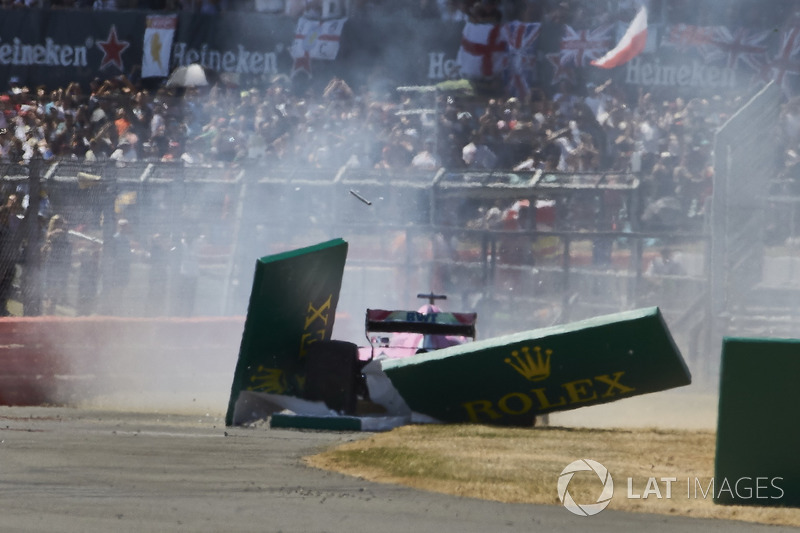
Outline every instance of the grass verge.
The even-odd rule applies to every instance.
[[[715,435],[713,431],[642,429],[598,429],[553,427],[530,429],[502,428],[474,425],[419,425],[403,427],[343,445],[307,459],[309,465],[379,482],[400,484],[423,490],[504,502],[560,505],[557,492],[557,480],[564,467],[578,459],[593,459],[606,467],[614,480],[614,495],[608,508],[623,511],[737,520],[778,525],[800,526],[800,508],[748,506],[724,506],[714,504],[709,489],[714,469]],[[575,475],[569,485],[569,493],[579,503],[595,502],[603,487],[594,472],[580,472]],[[660,478],[676,478],[669,483]],[[628,494],[641,496],[629,499]]]

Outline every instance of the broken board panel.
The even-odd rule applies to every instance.
[[[336,239],[312,246],[258,259],[237,363],[226,418],[226,426],[247,422],[248,414],[237,412],[237,401],[242,391],[263,392],[274,394],[302,396],[304,384],[303,358],[310,343],[331,338],[348,247],[344,240]]]
[[[401,359],[382,361],[383,370],[411,409],[444,422],[493,424],[498,425],[531,425],[537,415],[603,403],[690,384],[691,376],[658,308],[647,308],[594,318],[565,325],[535,330],[473,342]]]

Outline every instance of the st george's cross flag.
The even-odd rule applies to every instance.
[[[600,68],[609,69],[626,63],[639,54],[644,50],[647,40],[647,12],[646,7],[642,6],[623,36],[619,43],[611,50],[602,57],[591,62],[592,65]]]
[[[466,78],[491,78],[504,70],[507,53],[507,42],[501,25],[484,23],[466,23],[463,30],[461,44],[457,56],[456,61],[460,68],[461,75]]]
[[[293,43],[290,49],[291,56],[294,60],[292,75],[299,71],[305,71],[310,75],[311,71],[310,64],[310,59],[320,59],[331,60],[335,59],[338,53],[342,31],[347,18],[334,19],[323,21],[308,19],[302,16],[298,21]]]
[[[141,74],[143,78],[152,77],[165,77],[169,75],[169,62],[173,39],[177,24],[178,15],[148,15],[146,19]]]

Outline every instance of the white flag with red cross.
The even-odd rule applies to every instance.
[[[317,59],[334,60],[338,54],[342,30],[347,18],[334,19],[323,21],[309,19],[301,17],[298,21],[293,42],[290,49],[290,55],[294,59],[293,74],[299,70],[306,70],[310,75],[310,59]]]
[[[500,24],[491,24],[466,23],[463,30],[461,44],[456,61],[460,68],[461,76],[467,78],[491,78],[500,73],[504,70],[507,57],[507,40]]]

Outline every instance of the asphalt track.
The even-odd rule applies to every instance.
[[[377,484],[304,466],[302,457],[338,443],[360,438],[362,434],[224,427],[220,417],[195,415],[141,414],[61,408],[0,407],[0,531],[7,532],[304,532],[390,532],[483,533],[499,531],[552,532],[582,531],[759,532],[796,531],[800,529],[771,527],[743,523],[624,513],[608,510],[589,518],[573,516],[564,507],[496,503],[429,493],[392,485]]]

